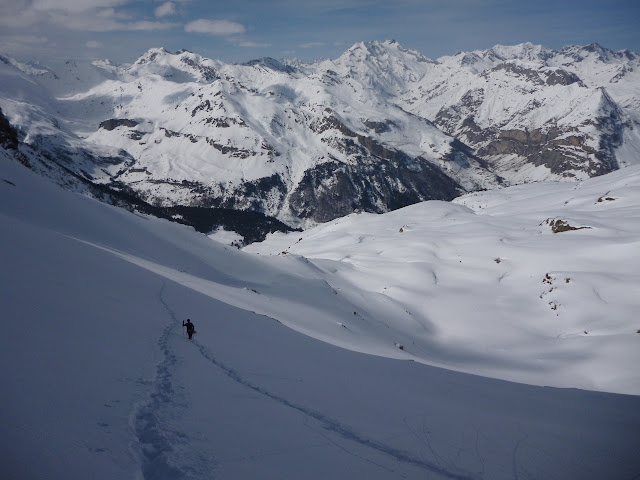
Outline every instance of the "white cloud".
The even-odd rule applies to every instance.
[[[272,45],[268,43],[261,43],[250,41],[243,41],[238,43],[238,46],[243,47],[247,47],[252,48],[250,47],[258,48],[269,47]]]
[[[34,22],[37,15],[29,5],[26,0],[9,2],[0,1],[0,26],[4,27],[20,29],[31,26]]]
[[[133,0],[18,0],[16,5],[3,5],[3,0],[0,0],[0,26],[6,26],[12,28],[22,28],[26,27],[37,28],[41,26],[47,29],[52,26],[68,30],[101,32],[118,31],[151,31],[164,30],[176,27],[179,24],[164,22],[155,22],[147,20],[139,20],[126,11],[118,8],[131,3]],[[164,16],[175,13],[175,2],[168,1],[156,8],[156,16]]]
[[[68,30],[96,32],[127,31],[152,31],[165,30],[180,26],[176,23],[144,20],[140,21],[135,21],[128,15],[112,8],[102,8],[85,11],[73,12],[61,10],[52,10],[46,13],[46,22],[49,26],[53,25]]]
[[[163,4],[156,8],[154,13],[156,17],[161,17],[173,15],[177,12],[176,11],[175,4],[170,1]]]
[[[103,46],[103,43],[98,41],[90,40],[85,43],[85,47],[93,49],[100,48]]]
[[[231,35],[244,33],[246,30],[244,26],[235,22],[224,20],[216,20],[198,19],[185,25],[184,29],[188,32],[199,33],[203,33],[213,35]]]

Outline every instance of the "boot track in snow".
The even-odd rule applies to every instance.
[[[175,423],[168,421],[169,414],[176,416],[171,410],[184,410],[187,406],[176,389],[174,375],[178,360],[175,354],[171,351],[169,340],[175,333],[179,324],[174,312],[164,300],[163,294],[167,284],[164,280],[159,295],[159,300],[171,317],[171,321],[163,330],[158,342],[158,348],[163,358],[156,368],[156,374],[148,401],[134,410],[132,424],[138,443],[135,449],[140,458],[142,475],[145,480],[159,480],[199,478],[211,478],[213,460],[202,455],[188,459],[194,463],[188,466],[179,465],[181,446],[188,446],[188,439],[183,432],[175,430]]]
[[[180,325],[174,312],[162,297],[167,284],[164,280],[159,295],[159,300],[171,317],[171,321],[163,330],[158,342],[158,348],[162,355],[162,359],[156,368],[156,373],[149,399],[146,403],[137,408],[133,415],[133,429],[138,440],[137,451],[141,461],[142,476],[146,480],[202,478],[213,478],[213,471],[216,463],[209,452],[207,457],[203,452],[190,465],[182,465],[180,450],[189,443],[185,434],[174,429],[175,423],[168,420],[168,415],[175,417],[173,410],[184,410],[187,406],[176,388],[174,375],[178,360],[170,347],[170,339]],[[191,340],[202,357],[221,371],[230,379],[260,395],[302,414],[307,418],[318,423],[320,427],[329,433],[388,456],[399,462],[412,465],[439,476],[457,480],[473,480],[473,476],[465,473],[453,471],[378,441],[367,438],[350,427],[319,412],[293,402],[260,386],[250,382],[234,369],[216,358],[208,348],[195,340]],[[386,467],[358,454],[348,452],[382,468]],[[331,443],[341,449],[326,435],[322,435]]]

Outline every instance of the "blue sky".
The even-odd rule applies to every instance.
[[[497,44],[511,45],[527,41],[553,48],[571,44],[585,45],[594,42],[615,50],[628,49],[640,52],[640,0],[519,0],[316,0],[231,0],[221,1],[187,0],[156,1],[152,0],[0,0],[0,52],[23,59],[32,59],[51,64],[70,59],[110,59],[117,63],[131,62],[151,47],[163,46],[172,51],[184,48],[211,58],[239,62],[265,56],[311,60],[336,57],[353,44],[360,41],[393,39],[434,59],[460,51],[485,49]]]

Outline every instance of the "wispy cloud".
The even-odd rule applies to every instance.
[[[98,41],[92,40],[85,42],[85,46],[88,48],[93,49],[95,49],[103,47],[103,43]]]
[[[247,30],[244,26],[238,23],[226,20],[217,20],[199,19],[188,23],[184,27],[184,31],[191,33],[202,33],[211,35],[222,36],[242,34]]]
[[[77,15],[72,15],[60,13],[50,15],[51,21],[56,24],[67,29],[74,30],[96,32],[127,31],[153,31],[170,29],[179,26],[180,24],[170,22],[141,20],[137,21],[131,21],[124,15],[109,9],[99,11],[87,14]]]
[[[302,48],[308,48],[321,47],[325,45],[325,43],[323,42],[308,42],[310,43],[305,43],[298,45]]]
[[[174,3],[170,1],[161,5],[155,9],[154,13],[156,17],[163,17],[168,16],[175,15],[176,11],[175,3]]]
[[[272,45],[269,43],[261,43],[250,41],[242,41],[237,44],[237,45],[241,47],[258,48],[264,48],[269,47]]]
[[[31,28],[35,30],[50,30],[55,27],[61,31],[68,30],[94,32],[129,31],[145,31],[164,30],[176,27],[179,24],[159,21],[143,20],[119,8],[131,2],[131,0],[37,0],[32,2],[26,1],[16,3],[23,5],[0,5],[0,26],[5,26],[11,28]]]

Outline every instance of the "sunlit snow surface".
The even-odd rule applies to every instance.
[[[543,183],[466,195],[450,203],[429,201],[383,215],[361,214],[347,217],[300,233],[272,235],[266,242],[249,246],[245,250],[263,254],[303,255],[321,269],[326,280],[339,292],[361,305],[362,322],[353,317],[347,326],[366,329],[366,335],[380,339],[380,345],[402,344],[408,356],[422,362],[494,377],[540,385],[566,386],[624,393],[640,394],[640,376],[632,366],[640,363],[639,307],[640,277],[640,168],[632,167],[607,176],[573,184]],[[550,222],[562,221],[577,230],[553,232]],[[376,328],[363,327],[367,320]]]
[[[387,479],[636,478],[640,473],[636,442],[640,432],[640,397],[603,392],[638,393],[638,328],[632,315],[638,304],[638,169],[630,169],[580,184],[525,186],[463,198],[456,204],[430,202],[382,216],[358,215],[249,248],[260,255],[234,250],[182,226],[129,213],[65,191],[7,159],[0,158],[0,302],[5,326],[1,335],[0,472],[7,479],[207,479],[358,478]],[[581,229],[553,234],[546,218],[559,218]],[[198,331],[192,342],[185,337],[180,321],[191,317]],[[532,386],[525,383],[596,389],[600,391]],[[469,376],[449,369],[486,374]]]

